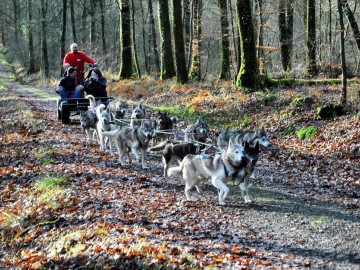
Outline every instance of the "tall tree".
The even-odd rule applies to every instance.
[[[49,65],[47,37],[47,20],[46,16],[48,7],[48,0],[41,0],[41,30],[42,36],[41,40],[42,46],[42,50],[43,70],[43,74],[45,78],[49,78]]]
[[[97,38],[96,31],[96,20],[97,16],[96,11],[97,0],[90,0],[89,14],[90,16],[90,43],[92,51],[95,49],[96,45]]]
[[[160,73],[160,68],[159,53],[159,49],[157,43],[156,37],[155,22],[153,8],[153,2],[152,0],[148,0],[148,6],[149,14],[150,24],[149,47],[150,45],[149,53],[153,58],[155,64],[156,72],[156,73]],[[151,51],[152,49],[152,53]]]
[[[172,0],[173,11],[173,15],[174,37],[175,55],[176,67],[176,77],[178,83],[188,83],[188,75],[186,66],[185,53],[184,37],[183,33],[182,12],[182,8],[181,1],[176,0]]]
[[[263,7],[263,0],[259,0],[255,1],[257,13],[258,23],[257,30],[258,28],[257,39],[257,55],[259,63],[259,70],[260,74],[266,74],[265,58],[264,47],[264,28]]]
[[[220,10],[221,18],[221,66],[220,70],[219,79],[230,79],[231,75],[230,74],[230,44],[229,25],[227,9],[227,0],[218,0],[218,5]]]
[[[357,45],[358,51],[360,54],[360,30],[353,13],[348,4],[347,0],[343,0],[343,5],[344,11],[347,17],[351,27],[355,41]],[[360,77],[360,61],[359,59],[357,74],[358,77]]]
[[[280,40],[280,44],[282,60],[282,65],[285,72],[291,71],[292,59],[292,54],[293,32],[293,20],[294,22],[293,16],[294,12],[293,11],[293,0],[279,0],[279,24]]]
[[[120,67],[120,71],[119,75],[120,79],[129,79],[132,75],[132,59],[131,36],[131,28],[130,13],[130,9],[129,0],[119,0],[120,12],[120,50],[121,58]]]
[[[261,85],[260,80],[259,71],[256,52],[255,37],[253,22],[252,8],[251,4],[251,0],[237,0],[237,17],[239,28],[240,35],[241,57],[241,65],[236,81],[236,88],[240,89],[244,88],[249,91],[259,89]]]
[[[83,46],[85,45],[87,33],[86,31],[87,27],[87,19],[88,11],[87,13],[88,7],[87,9],[88,4],[88,0],[82,0],[84,1],[82,7],[81,24],[81,42]],[[75,25],[75,21],[74,24],[72,25]]]
[[[143,27],[142,28],[142,34],[143,50],[143,54],[144,60],[145,70],[147,74],[149,73],[149,69],[147,53],[146,44],[146,32],[145,27],[146,23],[146,19],[144,14],[143,3],[144,2],[140,1],[140,7],[142,22]]]
[[[73,41],[74,42],[76,43],[77,42],[76,27],[75,17],[74,4],[74,0],[70,0],[70,13],[71,25]]]
[[[174,66],[174,62],[172,53],[171,38],[171,33],[169,13],[169,7],[168,0],[159,0],[159,13],[161,44],[161,64],[160,79],[162,80],[171,78],[176,75]]]
[[[138,78],[141,78],[141,72],[138,59],[136,41],[135,24],[135,15],[134,0],[131,0],[131,12],[132,30],[132,42],[133,46],[134,62],[136,71]]]
[[[191,50],[190,52],[191,44],[192,28],[191,21],[192,23],[191,17],[193,4],[192,0],[183,0],[183,20],[184,34],[184,38],[186,55],[186,59],[190,60]],[[190,61],[188,61],[187,66],[188,67]]]
[[[33,30],[33,17],[31,0],[28,0],[27,2],[28,14],[28,36],[29,56],[29,65],[28,74],[31,74],[36,72],[35,57],[34,47]]]
[[[341,53],[340,51],[341,56],[342,76],[342,88],[340,101],[343,107],[346,105],[347,87],[347,75],[346,67],[345,46],[345,40],[344,36],[345,30],[343,18],[343,9],[344,7],[341,2],[345,0],[337,0],[339,16],[340,34],[340,43]]]
[[[101,20],[101,30],[102,48],[103,53],[105,56],[105,63],[107,67],[108,65],[107,51],[106,36],[105,28],[106,28],[105,22],[106,10],[105,5],[105,1],[100,1],[99,4],[100,4]]]
[[[63,0],[62,3],[62,25],[61,29],[60,48],[60,62],[61,63],[62,63],[62,59],[64,59],[65,55],[65,47],[66,47],[65,43],[66,33],[67,15],[67,0]],[[60,65],[60,77],[63,72],[61,67],[63,66],[60,63]]]
[[[19,36],[20,28],[19,26],[20,6],[18,2],[18,0],[13,0],[13,9],[14,15],[13,13],[14,28],[14,32],[15,44],[19,44]]]
[[[307,0],[307,52],[306,57],[307,55],[307,71],[309,76],[313,76],[317,74],[316,53],[316,0]]]
[[[201,48],[201,40],[202,26],[201,28],[202,20],[202,0],[194,0],[193,3],[193,12],[192,17],[193,23],[192,32],[193,30],[191,50],[192,49],[191,55],[192,55],[191,61],[191,65],[189,75],[190,78],[194,80],[200,81],[201,77],[201,54],[200,56]]]

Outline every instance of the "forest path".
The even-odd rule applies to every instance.
[[[40,88],[21,85],[10,79],[6,68],[0,64],[0,79],[3,85],[0,103],[0,161],[0,187],[2,223],[5,215],[18,217],[20,225],[0,228],[3,240],[0,246],[0,267],[17,268],[58,267],[79,269],[83,266],[107,265],[117,269],[129,269],[169,265],[182,269],[213,267],[230,269],[360,269],[360,216],[359,201],[351,189],[334,197],[334,193],[324,188],[310,188],[292,183],[279,183],[273,179],[286,177],[293,170],[285,164],[280,164],[266,152],[258,163],[258,178],[251,190],[256,202],[244,205],[237,186],[231,186],[229,205],[225,207],[217,205],[216,192],[209,183],[204,183],[204,193],[197,202],[186,202],[181,177],[166,179],[162,178],[162,165],[160,154],[149,154],[148,164],[150,169],[144,171],[136,160],[133,165],[122,167],[118,165],[116,158],[100,151],[98,145],[88,143],[76,119],[69,125],[62,125],[56,118],[55,101],[57,96],[52,92],[52,87]],[[69,179],[65,196],[60,198],[60,206],[53,208],[38,202],[34,195],[36,181],[47,175],[63,175]],[[22,103],[34,114],[30,123],[16,103]],[[40,153],[46,153],[50,162],[46,162]],[[30,228],[26,233],[20,234],[26,228]]]

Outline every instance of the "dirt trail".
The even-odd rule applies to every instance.
[[[59,155],[53,164],[39,170],[38,176],[50,171],[54,174],[68,174],[72,181],[72,195],[82,197],[81,201],[76,204],[78,212],[68,214],[64,212],[60,215],[64,221],[56,228],[38,232],[38,236],[29,243],[18,246],[20,252],[37,250],[48,256],[52,244],[50,239],[60,232],[72,227],[83,226],[91,228],[101,221],[113,224],[113,228],[126,227],[129,235],[138,227],[138,237],[145,238],[154,245],[175,245],[185,253],[184,249],[193,256],[192,267],[201,268],[208,265],[204,262],[214,258],[219,258],[217,267],[227,269],[318,269],[360,269],[360,214],[358,193],[353,193],[351,189],[339,192],[328,187],[321,187],[280,181],[292,170],[291,166],[279,161],[269,152],[264,152],[257,166],[257,179],[251,189],[255,202],[248,205],[244,204],[237,186],[231,186],[231,193],[228,207],[217,206],[215,189],[208,183],[204,185],[205,194],[199,197],[199,202],[185,202],[181,178],[174,178],[167,180],[162,177],[162,167],[160,155],[151,153],[148,163],[150,170],[142,170],[138,162],[131,167],[120,168],[115,157],[101,153],[97,144],[89,145],[76,120],[72,124],[64,126],[57,121],[55,111],[55,100],[49,101],[49,96],[54,97],[52,87],[44,88],[37,92],[9,80],[2,66],[1,80],[5,80],[9,86],[7,91],[27,103],[33,112],[44,120],[39,134],[33,135],[33,141],[26,142],[35,149],[41,147],[54,149],[66,157]],[[3,187],[12,181],[18,187],[30,185],[34,180],[29,173],[30,177],[9,175],[2,177],[1,183]],[[17,261],[13,258],[21,255],[10,246],[0,245],[0,253],[6,254],[0,261],[0,265],[7,266],[6,262]],[[7,167],[20,162],[25,169],[31,162],[34,170],[43,166],[34,164],[30,154],[24,154],[21,161],[7,156]],[[117,261],[109,250],[100,253],[108,263],[124,269],[133,267],[127,260],[128,265]],[[80,264],[70,260],[43,262],[45,266],[57,265],[79,269],[84,261],[79,257]],[[109,247],[122,241],[123,229],[110,230]],[[4,155],[14,153],[7,148],[11,148],[20,152],[22,145],[11,145],[2,139],[3,162]],[[85,218],[86,205],[78,206],[85,201],[96,206],[92,218]],[[90,251],[86,262],[96,263],[100,256]],[[103,246],[100,239],[88,239],[87,246]],[[0,110],[2,118],[6,113],[6,103],[2,103]],[[12,205],[9,201],[1,203],[1,209]],[[39,95],[40,91],[50,94],[45,99]],[[189,263],[177,267],[186,269],[190,267]],[[146,230],[153,235],[141,234],[142,230]],[[4,130],[0,135],[7,135]],[[241,253],[235,250],[240,247]]]

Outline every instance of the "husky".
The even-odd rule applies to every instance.
[[[145,119],[146,113],[145,107],[141,104],[139,104],[139,105],[133,108],[131,116],[130,124],[130,128],[135,128],[136,126],[140,126],[143,119]]]
[[[80,123],[82,128],[85,132],[87,136],[89,142],[95,141],[94,140],[91,136],[90,131],[93,130],[94,130],[97,137],[98,137],[97,130],[97,120],[96,115],[94,112],[87,110],[89,111],[80,111]]]
[[[129,105],[126,100],[113,100],[108,104],[107,109],[108,113],[109,112],[111,116],[111,120],[115,123],[115,125],[114,129],[121,128],[122,126],[122,120],[124,119],[127,109],[128,111]]]
[[[189,192],[194,186],[201,195],[202,191],[199,185],[200,180],[211,179],[211,183],[219,190],[218,199],[220,205],[226,205],[225,200],[229,194],[230,190],[226,184],[226,182],[232,180],[235,175],[247,165],[244,162],[244,148],[242,144],[237,144],[233,142],[233,139],[230,139],[227,149],[221,154],[204,158],[200,155],[187,155],[178,167],[171,167],[168,171],[169,176],[170,176],[177,172],[182,172],[185,183],[185,196],[190,202],[192,199]]]
[[[172,119],[168,116],[167,112],[164,112],[158,111],[156,117],[155,122],[155,126],[154,135],[152,141],[152,145],[154,145],[156,140],[161,139],[169,139],[171,133],[173,129],[173,123]]]
[[[100,149],[102,150],[106,150],[105,141],[103,134],[104,131],[110,131],[111,129],[111,123],[112,125],[110,114],[105,110],[105,106],[104,104],[100,104],[100,105],[96,107],[96,115],[98,120],[97,123],[97,128],[98,140],[100,145]],[[110,150],[110,154],[113,155],[112,146],[112,142],[113,141],[109,140]]]
[[[119,164],[124,165],[123,157],[127,154],[129,161],[130,166],[132,162],[129,154],[130,149],[135,156],[137,160],[141,160],[142,168],[145,169],[148,167],[145,164],[145,156],[149,143],[152,138],[154,131],[154,125],[152,121],[148,120],[144,120],[141,124],[133,129],[129,128],[113,130],[112,131],[102,132],[102,136],[107,137],[110,139],[114,139],[117,147],[119,158]],[[139,152],[141,152],[141,156],[140,158]]]
[[[185,140],[186,142],[190,142],[197,141],[195,142],[205,143],[208,137],[209,129],[209,125],[206,123],[199,120],[197,120],[195,124],[191,125],[188,126],[185,130]]]
[[[165,141],[164,141],[153,147],[149,148],[149,151],[156,151],[163,150],[162,156],[162,160],[164,165],[164,177],[165,177],[169,176],[167,174],[168,168],[173,161],[179,161],[179,165],[184,158],[184,157],[189,154],[194,154],[192,155],[198,154],[200,150],[200,146],[196,144],[187,142],[189,143],[172,142],[169,140]]]
[[[236,185],[238,185],[241,191],[243,197],[245,201],[245,203],[251,203],[251,200],[249,194],[249,189],[250,179],[253,178],[253,175],[256,163],[259,158],[260,152],[260,148],[259,143],[258,141],[254,147],[252,147],[248,142],[244,142],[244,154],[245,158],[242,163],[242,165],[238,171],[233,177],[233,179]]]
[[[224,150],[224,149],[228,144],[229,139],[232,138],[236,138],[237,142],[239,143],[248,142],[252,148],[253,147],[255,146],[258,141],[261,146],[268,148],[267,147],[272,147],[272,144],[267,135],[263,127],[262,129],[258,129],[254,131],[253,131],[231,130],[220,133],[217,140],[217,145],[220,150]]]

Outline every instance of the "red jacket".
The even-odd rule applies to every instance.
[[[81,51],[76,52],[78,53],[68,52],[65,56],[63,62],[63,66],[65,69],[65,65],[68,64],[69,64],[77,69],[77,76],[84,78],[84,66],[85,62],[88,63],[93,64],[97,62],[85,53]]]

